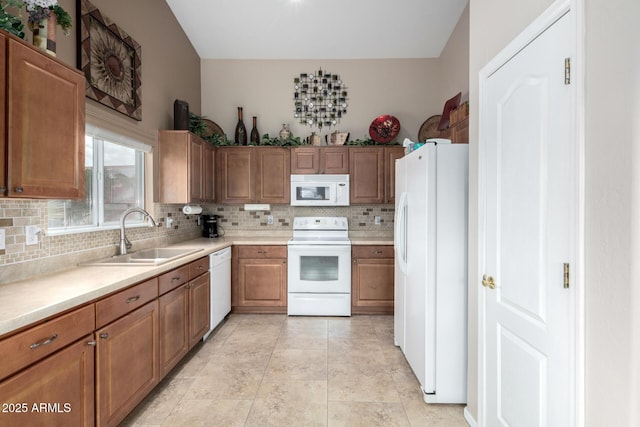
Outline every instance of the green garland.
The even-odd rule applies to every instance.
[[[24,40],[25,34],[23,30],[24,26],[21,19],[7,12],[6,9],[9,7],[14,7],[18,9],[22,8],[23,4],[20,0],[0,0],[0,28]]]
[[[228,139],[226,135],[212,134],[214,135],[205,135],[207,128],[203,117],[190,112],[189,115],[189,131],[194,134],[200,137],[209,143],[218,146],[232,146],[237,144],[232,140]],[[263,134],[259,142],[259,146],[268,146],[291,147],[306,145],[304,141],[299,137],[290,136],[289,138],[283,140],[277,137],[272,137],[268,134]],[[395,141],[390,143],[384,144],[378,143],[370,138],[365,138],[346,142],[346,145],[353,146],[398,145],[399,143]]]

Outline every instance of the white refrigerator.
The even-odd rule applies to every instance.
[[[394,340],[401,349],[419,381],[424,399],[427,403],[466,403],[467,337],[467,290],[468,144],[435,144],[429,143],[396,161],[396,202],[394,240],[395,254],[395,291]]]

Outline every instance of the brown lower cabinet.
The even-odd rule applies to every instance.
[[[0,405],[0,426],[117,426],[198,341],[210,328],[210,288],[209,257],[205,256],[168,272],[114,293],[97,301],[59,315],[0,340]]]
[[[96,370],[96,421],[98,426],[115,426],[127,416],[158,383],[160,379],[158,349],[159,351],[158,332],[158,301],[155,300],[97,331],[95,335],[97,343]]]
[[[232,257],[233,266],[232,273],[232,311],[237,312],[287,313],[287,246],[254,246],[248,245],[246,246],[234,246]]]
[[[352,246],[352,314],[393,314],[394,308],[394,259],[393,246],[379,245],[366,245],[362,246]]]
[[[0,402],[2,406],[0,414],[0,426],[94,426],[94,343],[92,335],[88,335],[75,343],[57,352],[16,375],[0,382]]]
[[[164,375],[170,371],[187,353],[190,347],[188,314],[189,310],[189,290],[185,284],[160,297],[159,300],[160,322],[160,334],[161,338],[160,347],[160,364],[161,374]]]
[[[175,289],[159,297],[160,368],[161,376],[166,375],[187,353],[202,337],[209,330],[210,318],[210,272],[206,273],[185,284],[181,284]]]

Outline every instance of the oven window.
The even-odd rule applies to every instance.
[[[302,186],[296,188],[296,200],[329,200],[330,194],[330,186]]]
[[[300,256],[300,279],[304,281],[336,281],[339,277],[339,256]]]

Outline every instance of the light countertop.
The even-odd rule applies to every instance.
[[[91,266],[79,265],[63,271],[0,286],[0,336],[4,335],[67,310],[98,299],[106,295],[153,277],[232,245],[285,245],[290,238],[285,236],[273,236],[246,237],[234,236],[213,239],[199,238],[172,245],[170,247],[200,249],[202,250],[159,266]],[[393,238],[377,237],[351,237],[352,245],[393,245]]]

